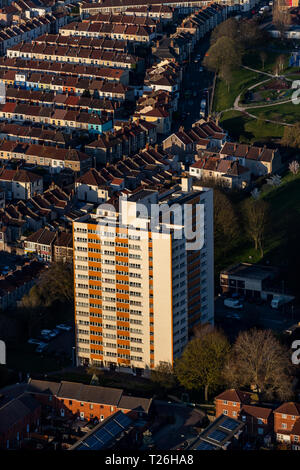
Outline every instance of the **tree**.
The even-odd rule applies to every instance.
[[[156,383],[161,387],[165,389],[172,389],[175,385],[176,382],[172,365],[170,363],[166,362],[161,362],[152,370],[151,371],[151,380]]]
[[[285,0],[276,0],[273,6],[273,23],[277,28],[279,32],[281,39],[284,39],[285,33],[288,27],[291,23],[291,16],[290,12],[288,8],[286,8],[286,4]]]
[[[240,228],[238,223],[238,219],[235,213],[234,207],[229,198],[221,191],[217,189],[214,189],[214,237],[216,258],[218,254],[223,255],[228,249],[232,248],[234,242],[238,237]]]
[[[261,51],[259,55],[260,55],[260,59],[262,64],[263,71],[264,70],[266,59],[267,61],[267,55],[265,51]]]
[[[175,374],[182,386],[189,390],[194,390],[199,391],[203,388],[206,402],[210,393],[217,389],[218,386],[222,384],[223,380],[222,372],[230,349],[227,339],[221,331],[216,330],[208,331],[204,328],[203,334],[189,342],[180,358],[176,361],[175,368]]]
[[[275,62],[274,71],[276,75],[280,75],[280,74],[283,70],[285,66],[285,56],[281,54],[281,55],[278,56]]]
[[[239,41],[239,26],[238,21],[234,18],[230,18],[225,21],[221,23],[212,31],[211,36],[211,45],[215,44],[220,38],[224,37],[229,38],[235,42],[235,41]]]
[[[268,210],[269,206],[264,200],[260,199],[255,199],[251,198],[246,200],[244,204],[243,210],[245,229],[249,237],[253,239],[255,247],[255,250],[260,250],[261,256],[263,256],[263,244],[267,226],[268,220]]]
[[[239,39],[244,49],[255,47],[256,45],[260,45],[264,38],[264,34],[258,23],[252,19],[244,19],[240,22],[239,33]]]
[[[224,368],[224,376],[226,381],[230,387],[254,387],[260,398],[286,400],[292,396],[291,373],[290,360],[288,352],[279,342],[275,337],[271,330],[263,330],[254,329],[240,333],[229,355],[229,359]]]
[[[47,297],[51,303],[58,300],[59,301],[69,303],[73,303],[74,299],[74,287],[73,268],[72,263],[57,262],[51,264],[49,268],[43,272],[38,283],[39,287]]]
[[[284,132],[283,136],[281,140],[281,144],[284,146],[293,148],[298,149],[300,148],[300,121],[293,126],[285,126],[284,128]]]
[[[228,64],[225,64],[220,70],[219,75],[222,80],[224,80],[227,85],[228,91],[229,93],[231,83],[233,82],[232,70]]]
[[[299,165],[298,161],[295,160],[293,161],[289,164],[289,169],[290,171],[293,175],[297,175],[298,174],[300,165]]]
[[[229,69],[231,72],[236,69],[241,65],[242,51],[240,46],[236,44],[234,40],[228,37],[222,36],[210,47],[204,59],[203,64],[204,66],[218,74],[226,67],[228,72]]]

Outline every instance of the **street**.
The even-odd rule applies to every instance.
[[[206,37],[200,44],[196,46],[188,64],[185,67],[183,74],[183,79],[178,109],[179,115],[179,119],[173,122],[172,131],[176,132],[182,124],[186,128],[191,128],[194,122],[200,119],[200,103],[203,98],[207,100],[206,114],[207,116],[209,103],[211,95],[211,91],[214,74],[206,70],[203,66],[202,63],[204,56],[209,47],[210,37]],[[201,54],[201,59],[196,62],[196,56]],[[204,68],[202,72],[199,71],[200,67]]]

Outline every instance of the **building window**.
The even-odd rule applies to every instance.
[[[223,400],[223,404],[226,405],[228,404],[228,401],[227,400]]]
[[[287,424],[286,423],[282,423],[282,429],[287,429]]]
[[[228,415],[228,410],[223,410],[223,414],[226,415]]]
[[[72,406],[72,400],[69,400],[69,405]]]
[[[80,406],[84,406],[84,403],[82,402],[81,401]]]

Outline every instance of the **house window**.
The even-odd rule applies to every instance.
[[[287,428],[287,424],[286,423],[282,423],[282,429],[286,429]]]
[[[92,411],[93,407],[93,404],[90,404],[90,408]]]
[[[81,401],[80,406],[84,406],[84,403],[82,402]]]
[[[223,410],[223,414],[226,415],[228,415],[228,410]]]
[[[114,411],[114,407],[112,405],[110,408],[111,413],[112,412]]]
[[[282,418],[285,419],[287,418],[287,415],[286,414],[282,414]]]
[[[263,434],[263,428],[258,428],[258,434],[261,435]]]
[[[100,415],[100,421],[103,421],[104,420],[104,416],[102,415]]]
[[[69,400],[69,405],[72,406],[72,400]]]
[[[260,418],[258,418],[258,424],[261,425],[263,424],[263,420]]]
[[[299,441],[299,436],[294,436],[294,441],[297,442]]]
[[[233,402],[233,406],[236,406],[236,402]]]
[[[228,404],[228,401],[227,400],[223,400],[223,404],[226,405]]]
[[[237,416],[237,412],[235,411],[234,410],[232,414],[235,418]]]

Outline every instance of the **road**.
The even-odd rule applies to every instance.
[[[203,90],[209,87],[211,91],[213,80],[213,74],[204,68],[203,72],[198,71],[202,65],[202,61],[205,54],[209,47],[209,37],[206,37],[200,44],[196,46],[188,64],[186,64],[183,74],[183,78],[179,102],[178,109],[180,115],[179,120],[173,122],[172,131],[175,132],[183,125],[186,129],[191,128],[193,123],[201,117],[199,115],[200,111],[200,103],[202,98],[207,98],[208,93]],[[199,53],[202,58],[195,64],[196,57]],[[190,90],[190,97],[186,98],[185,93]]]

